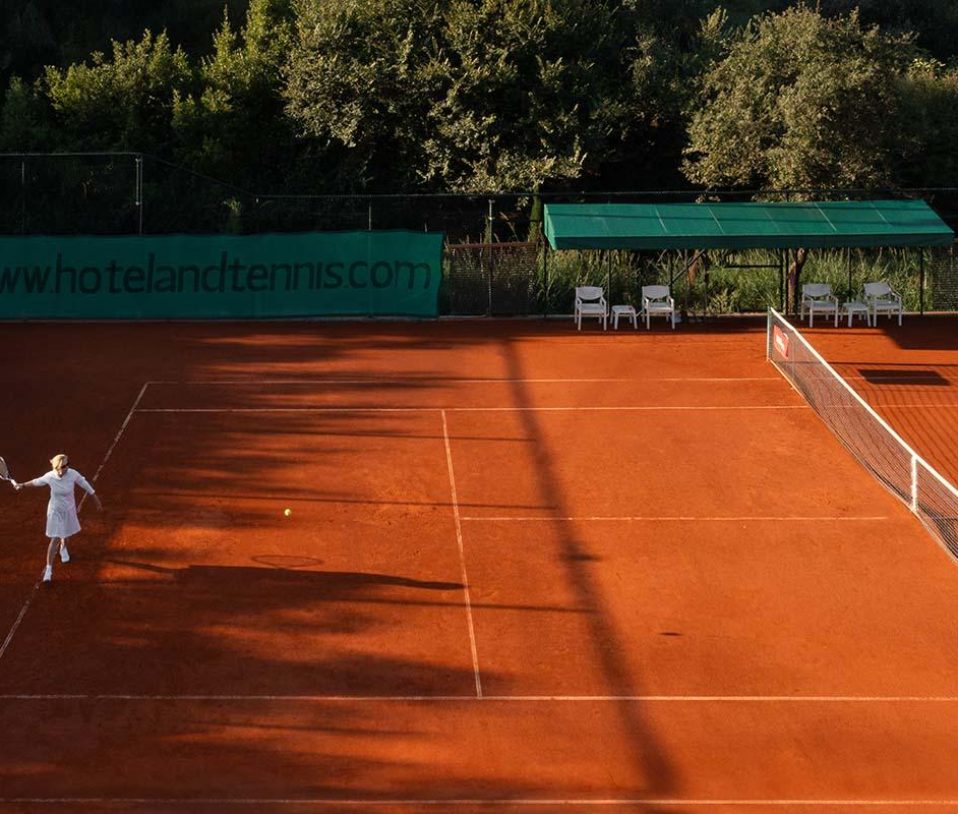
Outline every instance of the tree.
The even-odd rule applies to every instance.
[[[614,151],[636,119],[629,70],[635,42],[630,36],[634,20],[605,0],[459,0],[450,4],[445,20],[443,57],[435,69],[440,91],[429,112],[428,161],[421,174],[427,182],[460,190],[531,189],[547,184],[594,176]]]
[[[372,188],[412,188],[416,181],[416,169],[425,163],[424,123],[431,96],[428,66],[435,52],[434,39],[439,17],[438,0],[345,0],[331,4],[322,0],[297,0],[295,38],[284,73],[286,111],[326,181],[327,191],[359,191]]]
[[[857,9],[863,24],[880,26],[885,32],[914,32],[918,46],[928,51],[937,59],[947,61],[955,56],[955,46],[958,41],[958,5],[938,0],[820,0],[821,12],[827,16],[836,16],[849,13]]]
[[[533,188],[550,181],[581,178],[596,172],[633,122],[629,69],[633,52],[629,13],[608,0],[352,0],[339,3],[299,0],[297,38],[286,70],[287,111],[329,167],[339,168],[342,186],[351,180],[362,189],[450,189],[468,191]]]
[[[46,16],[33,0],[12,5],[0,2],[0,75],[3,79],[3,85],[14,75],[36,78],[37,72],[44,63],[54,60],[58,54],[58,46],[56,36]]]
[[[0,152],[27,152],[48,150],[53,142],[53,134],[50,122],[50,108],[39,81],[29,84],[17,77],[12,77],[0,113]]]
[[[282,180],[283,167],[288,161],[293,131],[284,113],[281,92],[281,73],[290,40],[289,8],[285,0],[251,0],[242,32],[233,32],[227,15],[215,36],[213,54],[201,61],[199,69],[199,91],[187,94],[175,93],[173,107],[173,126],[178,138],[177,158],[193,168],[260,189],[276,188]]]
[[[674,17],[663,13],[667,10],[642,2],[641,13],[636,12],[636,25],[628,76],[630,125],[619,148],[603,159],[601,188],[674,188],[687,182],[679,170],[686,138],[687,112],[696,97],[705,73],[724,51],[728,37],[729,19],[724,9],[718,8],[702,17],[691,16],[691,9],[682,6],[698,0],[676,0],[670,8]]]
[[[57,128],[57,148],[62,149],[87,150],[129,150],[161,153],[167,150],[171,139],[171,112],[175,93],[189,86],[191,71],[185,54],[180,50],[173,50],[165,33],[155,36],[147,30],[139,42],[113,43],[112,60],[99,52],[93,53],[90,64],[76,63],[63,70],[48,66],[45,77],[46,94],[52,107]]]
[[[954,150],[958,139],[958,68],[947,68],[933,59],[916,59],[902,80],[902,107],[899,119],[901,131],[899,141],[902,147],[901,178],[903,185],[915,187],[958,187],[958,153]]]
[[[709,187],[734,186],[804,189],[848,187],[878,188],[894,181],[895,113],[899,106],[900,78],[914,53],[912,36],[885,36],[877,28],[863,29],[856,13],[830,20],[803,5],[782,13],[757,18],[732,40],[728,53],[707,74],[696,107],[691,111],[684,171],[689,180]]]

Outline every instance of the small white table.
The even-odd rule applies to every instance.
[[[867,305],[859,301],[847,301],[842,306],[843,313],[847,314],[848,322],[848,327],[852,327],[853,316],[857,314],[861,318],[865,318],[867,325],[871,325],[869,309]]]
[[[611,309],[612,314],[613,328],[617,330],[620,316],[631,320],[633,327],[637,329],[637,313],[635,309],[632,305],[623,304],[621,305],[613,305]]]

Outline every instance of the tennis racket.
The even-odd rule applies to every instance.
[[[8,467],[4,459],[0,456],[0,479],[10,482],[12,486],[15,482],[10,475]]]

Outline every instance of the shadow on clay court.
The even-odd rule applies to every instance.
[[[446,641],[462,647],[461,584],[382,573],[316,571],[316,563],[165,568],[135,550],[107,565],[129,571],[131,580],[75,582],[34,602],[0,672],[3,691],[100,694],[150,692],[178,698],[191,693],[286,695],[468,695],[474,678],[467,654],[443,651]],[[0,361],[14,374],[10,386],[19,393],[15,412],[32,418],[11,440],[11,460],[35,460],[65,448],[89,477],[111,447],[144,379],[287,378],[367,379],[348,387],[359,397],[373,385],[395,394],[442,386],[470,350],[503,342],[499,337],[551,336],[581,344],[568,322],[528,322],[497,329],[489,324],[324,325],[315,330],[298,325],[167,325],[70,327],[73,343],[69,361],[50,344],[48,326],[16,326],[16,342],[0,342]],[[151,711],[144,723],[131,705],[53,701],[2,709],[0,762],[8,771],[7,796],[55,795],[64,788],[91,788],[106,796],[170,796],[131,770],[114,772],[97,787],[88,756],[101,766],[140,766],[162,775],[166,764],[183,767],[178,795],[221,793],[255,797],[281,777],[291,778],[289,796],[337,797],[352,777],[377,777],[402,765],[402,760],[374,759],[360,747],[344,753],[339,735],[366,732],[386,740],[393,734],[369,713],[319,706],[286,715],[225,706]],[[237,471],[251,473],[249,494],[271,469],[287,466],[291,440],[281,440],[271,457],[244,448],[225,431],[238,423],[211,424],[212,432],[178,439],[175,418],[126,450],[127,435],[99,481],[108,509],[106,526],[114,526],[127,497],[151,523],[161,519],[134,491],[138,469],[168,460],[200,461],[204,472],[187,473],[206,489],[221,478],[224,493],[235,493]],[[574,591],[574,612],[586,614],[608,686],[638,693],[620,653],[626,642],[613,625],[602,593],[585,566],[589,556],[563,521],[565,499],[549,459],[541,459],[538,474],[544,505],[554,507],[567,579]],[[637,703],[621,703],[619,713],[638,774],[651,778],[645,791],[666,798],[675,787],[673,772]],[[353,416],[343,420],[286,422],[290,437],[343,436],[339,455],[358,436],[381,439],[409,433]],[[477,766],[473,776],[448,781],[457,793],[486,798],[548,795],[551,790],[520,780],[485,777]],[[331,732],[337,742],[301,750],[243,738],[243,728]],[[402,383],[384,384],[370,359],[385,358],[391,348],[421,355]],[[519,353],[506,339],[505,360],[515,405],[529,406]],[[396,789],[395,797],[430,798],[443,783],[428,772]],[[248,502],[228,509],[229,523],[266,522],[267,510]],[[7,524],[14,532],[36,520],[38,506],[19,503]],[[647,341],[643,332],[589,335],[588,341],[612,344]],[[442,608],[455,608],[455,635],[443,638]],[[521,416],[528,438],[541,438],[534,410]],[[686,327],[704,333],[742,330],[726,323]],[[270,437],[252,419],[236,436]],[[398,734],[432,737],[427,720]],[[71,422],[62,422],[62,392],[71,392]],[[109,535],[90,526],[83,534],[90,544]],[[224,515],[210,509],[209,526],[223,526]],[[309,500],[344,500],[345,496],[312,493]],[[486,673],[484,677],[508,687],[509,677]],[[382,613],[387,605],[404,605],[402,614]],[[190,502],[190,481],[184,491],[173,502]],[[13,406],[2,417],[15,426]],[[764,321],[747,328],[764,332]]]
[[[456,582],[422,580],[391,574],[308,570],[269,566],[207,566],[164,567],[144,560],[110,558],[94,564],[101,576],[86,579],[89,567],[82,558],[70,564],[71,574],[41,593],[26,621],[22,645],[6,653],[0,691],[75,692],[162,695],[271,695],[400,696],[463,695],[474,693],[474,676],[467,645],[462,644],[462,585]],[[28,647],[31,630],[43,630],[43,648]],[[53,664],[48,664],[51,652],[59,655]],[[24,676],[36,677],[20,688]]]
[[[534,443],[536,454],[536,474],[543,505],[550,506],[557,530],[560,559],[565,565],[565,574],[578,606],[586,611],[593,647],[612,695],[633,696],[642,694],[622,655],[628,640],[616,630],[608,606],[608,602],[587,564],[593,557],[581,545],[570,523],[562,518],[571,513],[565,509],[566,498],[555,470],[555,465],[544,451],[546,444]],[[618,703],[619,713],[638,776],[649,778],[642,793],[662,798],[668,797],[676,788],[673,772],[664,749],[657,741],[649,723],[643,716],[640,704],[624,700]],[[508,338],[502,341],[502,354],[513,383],[514,403],[519,407],[534,403],[526,391],[525,376],[520,355]],[[523,410],[518,413],[524,428],[524,435],[536,441],[544,437],[535,410]]]

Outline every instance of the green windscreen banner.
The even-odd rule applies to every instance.
[[[442,270],[443,234],[406,231],[274,234],[244,236],[76,237],[0,237],[0,319],[50,318],[105,319],[281,318],[331,316],[396,316],[437,317]]]

